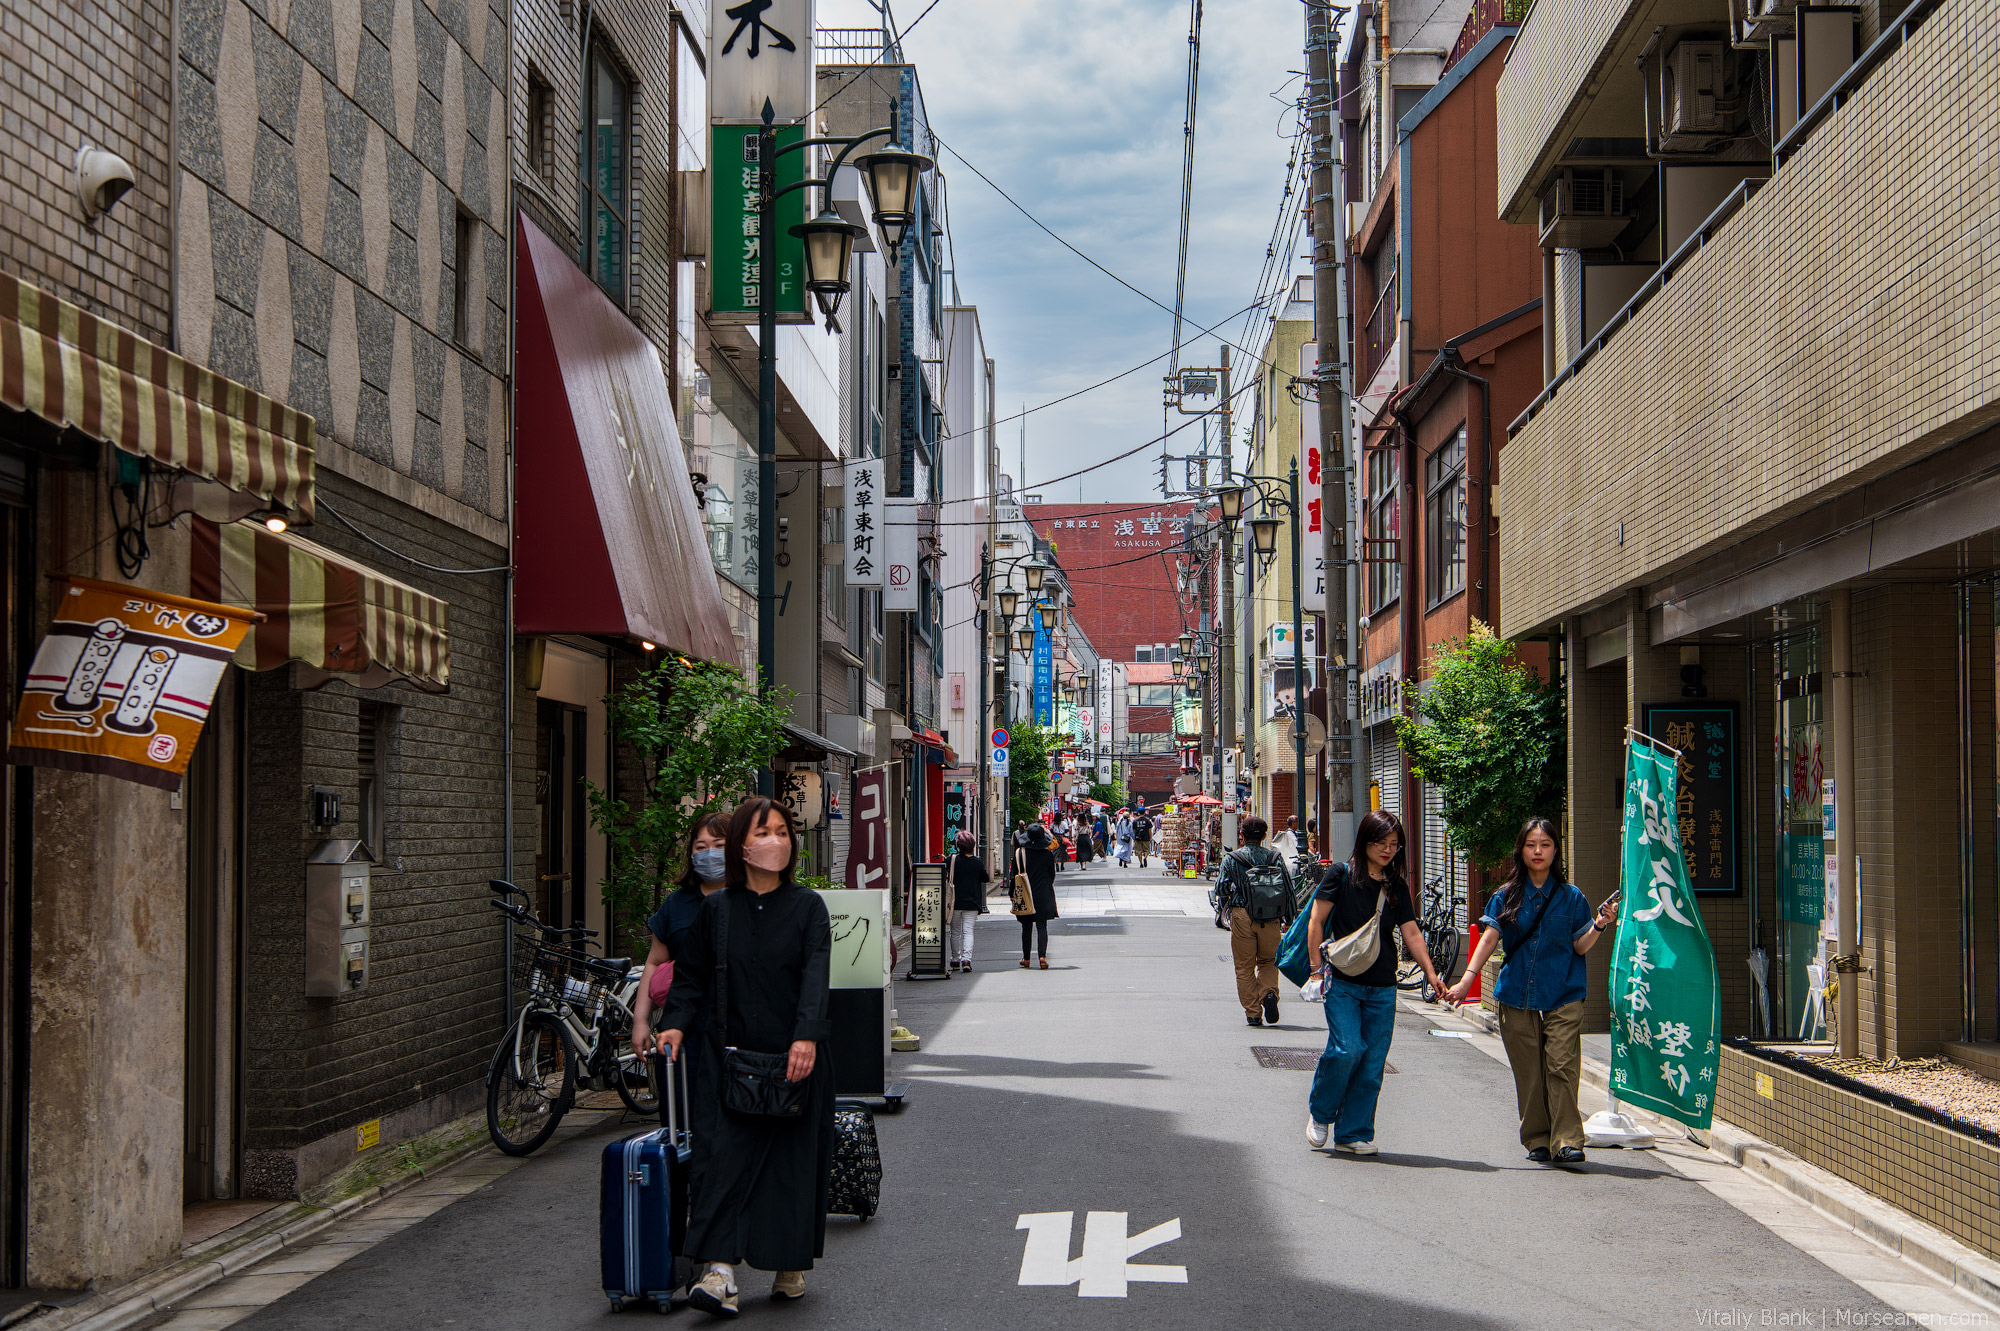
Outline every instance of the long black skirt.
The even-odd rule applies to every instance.
[[[823,1253],[834,1136],[833,1079],[825,1043],[808,1082],[806,1110],[799,1120],[785,1121],[737,1116],[720,1104],[722,1052],[712,1036],[703,1042],[703,1076],[691,1087],[693,1136],[689,1221],[684,1255],[698,1262],[742,1263],[766,1271],[809,1271]]]

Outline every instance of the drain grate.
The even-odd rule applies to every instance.
[[[1260,1066],[1269,1069],[1315,1071],[1321,1054],[1318,1050],[1310,1049],[1263,1046],[1252,1046],[1251,1051]],[[1393,1065],[1385,1064],[1384,1073],[1396,1073],[1397,1069]]]

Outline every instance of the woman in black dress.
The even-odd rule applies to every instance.
[[[1040,823],[1033,823],[1026,827],[1023,840],[1016,850],[1016,870],[1027,875],[1035,913],[1020,916],[1023,958],[1020,963],[1022,968],[1030,968],[1030,950],[1038,944],[1041,969],[1047,969],[1047,923],[1058,917],[1054,883],[1055,865],[1052,835]]]
[[[723,1107],[721,1077],[704,1077],[694,1085],[690,1122],[699,1146],[692,1159],[686,1254],[704,1269],[689,1297],[693,1305],[720,1317],[738,1314],[736,1264],[774,1271],[772,1299],[802,1298],[805,1273],[823,1253],[834,1123],[832,1070],[821,1046],[829,1037],[830,918],[820,894],[793,882],[797,839],[786,807],[762,797],[744,801],[731,818],[726,847],[726,887],[705,900],[680,956],[660,1024],[662,1045],[678,1051],[689,1025],[712,989],[721,989],[701,1037],[708,1066],[722,1067],[725,1047],[788,1056],[786,1080],[807,1083],[803,1115],[793,1119],[742,1116]],[[718,978],[716,939],[726,936],[726,964]]]

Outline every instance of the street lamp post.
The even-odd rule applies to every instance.
[[[779,148],[773,104],[765,101],[759,138],[758,211],[762,248],[759,263],[758,452],[758,661],[760,698],[768,698],[775,676],[776,594],[776,338],[777,286],[771,262],[775,255],[778,198],[797,189],[821,188],[821,210],[814,218],[788,230],[805,241],[806,285],[832,328],[836,309],[850,285],[847,275],[855,241],[866,229],[839,217],[831,205],[831,184],[851,150],[870,139],[887,138],[890,145],[857,161],[869,177],[874,219],[890,242],[889,261],[914,215],[917,179],[933,165],[930,158],[896,147],[894,124],[851,137],[810,138]],[[784,154],[813,146],[840,147],[824,177],[812,177],[781,187],[776,184],[776,160]],[[774,791],[775,775],[767,766],[758,773],[758,792],[769,797]],[[899,112],[891,103],[892,123]]]
[[[1291,564],[1292,640],[1294,659],[1294,695],[1292,713],[1295,756],[1294,781],[1294,809],[1304,827],[1305,750],[1307,733],[1306,714],[1306,661],[1302,636],[1301,529],[1297,459],[1292,460],[1286,477],[1243,475],[1240,484],[1218,491],[1226,532],[1241,515],[1245,494],[1254,491],[1265,511],[1251,521],[1257,556],[1267,563],[1275,554],[1280,520],[1268,511],[1274,507],[1287,513],[1291,531],[1290,552]]]

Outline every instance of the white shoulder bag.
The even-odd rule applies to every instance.
[[[1386,889],[1378,893],[1378,901],[1374,913],[1365,925],[1345,936],[1324,941],[1320,950],[1325,960],[1341,974],[1352,977],[1365,972],[1375,963],[1380,951],[1379,925],[1386,902]]]

